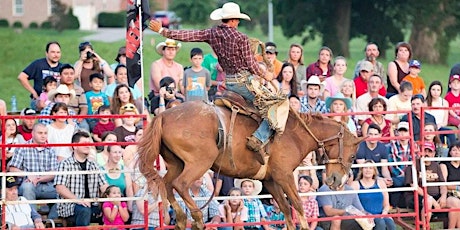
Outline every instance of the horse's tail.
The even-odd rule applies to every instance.
[[[152,121],[151,124],[145,131],[142,138],[138,144],[138,152],[139,156],[137,164],[138,164],[140,172],[143,174],[146,179],[149,190],[155,190],[156,186],[158,186],[158,190],[161,197],[164,211],[167,211],[167,197],[165,185],[163,179],[158,172],[154,163],[158,158],[160,154],[160,150],[162,142],[162,116],[156,116]],[[157,193],[152,191],[154,195]]]

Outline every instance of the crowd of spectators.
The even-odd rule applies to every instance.
[[[78,45],[79,58],[74,65],[61,63],[60,43],[52,41],[46,45],[46,56],[31,63],[19,74],[18,79],[24,88],[30,92],[31,104],[20,113],[27,118],[19,120],[6,118],[4,134],[6,144],[62,144],[99,142],[100,146],[16,147],[6,148],[6,169],[12,172],[33,172],[38,174],[21,177],[10,177],[6,189],[16,188],[18,194],[11,199],[73,199],[107,197],[142,197],[148,200],[149,227],[153,228],[159,225],[158,192],[146,189],[145,180],[136,168],[137,146],[133,144],[141,139],[143,121],[136,115],[145,114],[145,120],[185,101],[198,100],[211,100],[225,88],[224,75],[214,54],[205,54],[197,47],[190,51],[190,67],[185,68],[174,60],[182,45],[176,41],[168,39],[155,47],[161,58],[153,62],[150,75],[150,93],[144,106],[143,94],[138,85],[128,86],[125,47],[120,47],[114,63],[110,66],[89,41]],[[297,44],[292,44],[284,62],[279,60],[276,43],[266,42],[266,55],[275,68],[269,70],[274,78],[274,88],[289,96],[290,104],[296,111],[321,113],[345,124],[355,135],[373,138],[360,143],[356,163],[364,166],[350,173],[351,179],[341,190],[405,187],[421,181],[412,181],[412,168],[405,165],[381,166],[377,167],[364,165],[369,163],[404,162],[417,158],[417,170],[425,166],[429,175],[427,181],[457,181],[459,161],[419,163],[418,158],[440,156],[457,156],[460,146],[455,135],[451,134],[421,136],[420,118],[424,117],[424,131],[449,130],[449,126],[460,127],[460,114],[455,110],[425,110],[425,114],[421,114],[421,107],[456,107],[460,105],[460,73],[452,72],[448,80],[450,89],[445,98],[441,98],[443,83],[434,80],[427,88],[421,76],[421,61],[412,60],[412,47],[404,42],[396,44],[394,61],[389,64],[387,71],[378,60],[379,52],[377,44],[370,43],[365,46],[365,58],[357,63],[353,76],[347,79],[347,60],[340,56],[334,58],[332,50],[327,47],[320,48],[317,61],[308,65],[303,62],[303,47]],[[215,195],[236,197],[220,203],[212,201],[204,213],[205,222],[218,223],[257,222],[267,220],[282,220],[284,216],[274,200],[264,204],[257,199],[238,199],[237,195],[258,195],[262,186],[258,181],[246,179],[238,180],[220,175],[216,177],[217,183],[213,186],[206,175],[194,183],[190,191],[193,195],[208,197],[213,192],[210,188],[216,186]],[[306,217],[352,215],[350,205],[364,213],[387,214],[391,207],[413,207],[411,192],[377,192],[355,195],[302,196]],[[125,223],[130,219],[133,224],[143,223],[144,205],[140,201],[97,203],[77,201],[73,203],[50,204],[48,218],[61,217],[78,226],[85,226],[93,222],[117,225]],[[428,190],[429,208],[448,207],[459,207],[459,186],[438,186]],[[321,170],[304,170],[296,173],[296,185],[301,193],[330,190],[324,183]],[[345,221],[315,222],[308,223],[314,229],[360,228],[360,224],[355,219]],[[368,219],[379,229],[395,229],[391,218]],[[105,170],[102,174],[75,174],[39,175],[40,172],[98,171]],[[122,118],[65,118],[69,115],[113,115],[129,115]],[[323,153],[314,152],[302,162],[302,166],[312,166]],[[459,212],[449,212],[449,227],[460,227]],[[261,225],[255,224],[243,229],[283,229],[283,225]],[[370,115],[328,115],[328,113],[363,112],[376,112]],[[27,227],[35,224],[37,207],[30,206],[33,220],[24,222]],[[7,104],[0,99],[0,115],[7,115]],[[165,223],[174,223],[174,213],[165,213]],[[33,119],[33,115],[51,115],[64,117]],[[386,114],[386,111],[412,111],[410,120],[406,112]],[[415,143],[411,143],[409,136],[411,127]],[[419,199],[425,194],[419,189]],[[160,162],[162,170],[166,170],[164,163]],[[391,136],[403,139],[390,140]],[[134,173],[124,172],[132,168]]]

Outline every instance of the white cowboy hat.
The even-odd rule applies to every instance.
[[[234,182],[234,186],[240,188],[241,188],[241,186],[242,182],[246,181],[250,181],[253,182],[254,186],[254,190],[252,194],[250,195],[258,195],[262,190],[262,183],[261,181],[248,178],[243,178],[245,179],[235,179]]]
[[[352,102],[350,98],[346,98],[343,94],[339,92],[335,96],[327,97],[326,100],[326,107],[329,109],[332,103],[336,100],[342,100],[345,104],[348,111],[351,108],[352,104]]]
[[[160,42],[156,47],[156,52],[160,55],[162,56],[163,54],[162,50],[163,52],[164,47],[175,47],[178,52],[181,47],[181,43],[178,43],[177,41],[167,38],[164,42]]]
[[[48,94],[48,100],[53,101],[54,101],[55,96],[59,94],[65,95],[69,95],[71,101],[75,96],[76,94],[74,90],[69,90],[69,89],[65,84],[61,84],[55,89],[51,90]]]
[[[319,85],[320,87],[320,93],[322,93],[324,89],[325,86],[324,83],[321,82],[318,76],[314,75],[313,75],[307,80],[309,81],[303,80],[301,82],[301,87],[303,92],[306,93],[308,85]]]
[[[222,8],[219,8],[213,11],[210,15],[210,19],[213,20],[231,19],[235,18],[242,19],[250,21],[251,20],[249,16],[240,12],[240,8],[238,4],[232,2],[228,2],[223,5]]]

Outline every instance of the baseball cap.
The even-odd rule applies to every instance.
[[[364,62],[361,62],[360,66],[359,71],[364,71],[362,70],[369,72],[373,70],[373,64],[371,62],[367,61],[362,61]]]
[[[415,67],[419,69],[421,68],[421,62],[417,60],[411,60],[409,63],[409,67]]]
[[[449,83],[450,83],[454,80],[460,80],[460,75],[458,74],[454,74],[452,75],[451,75],[449,79]]]
[[[35,115],[36,115],[36,111],[30,108],[25,108],[21,111],[20,115],[22,116]]]
[[[434,152],[435,150],[435,146],[433,142],[424,142],[423,148],[426,149],[428,149]]]
[[[399,123],[397,126],[397,130],[404,129],[407,131],[409,130],[409,123],[404,121],[400,122]]]
[[[13,188],[11,187],[17,186],[19,185],[19,181],[17,177],[13,176],[10,176],[6,177],[6,188]],[[2,184],[1,182],[0,185]]]
[[[277,54],[278,53],[275,46],[267,46],[266,48],[266,52],[273,54]]]

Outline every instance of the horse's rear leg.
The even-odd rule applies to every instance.
[[[176,217],[176,222],[175,229],[178,230],[182,230],[186,229],[186,225],[187,219],[186,215],[180,206],[175,198],[174,194],[172,181],[179,176],[183,169],[183,165],[179,164],[174,164],[177,166],[168,168],[168,170],[165,176],[164,177],[165,186],[167,191],[167,197],[175,213]]]
[[[272,195],[278,204],[281,211],[285,216],[286,223],[287,227],[288,230],[292,230],[296,229],[294,224],[292,220],[292,216],[289,204],[284,196],[284,193],[281,187],[275,182],[271,180],[269,181],[263,181],[263,184]]]

